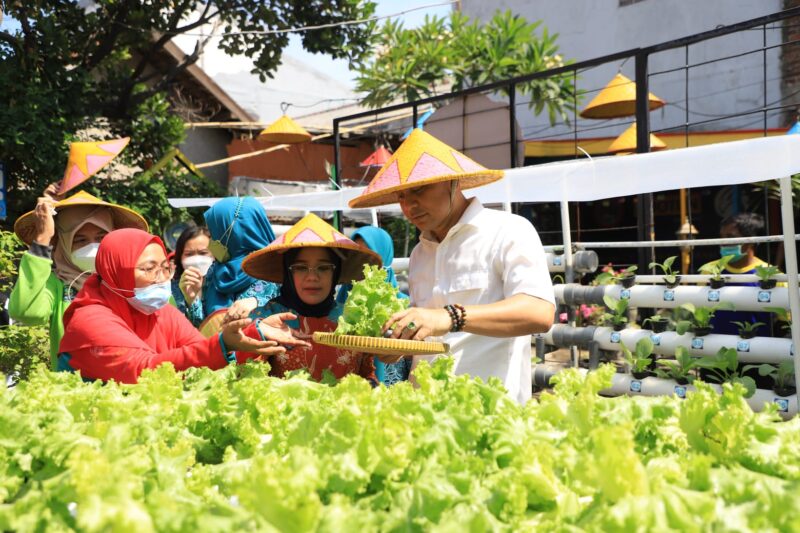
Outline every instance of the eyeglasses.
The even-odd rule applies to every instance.
[[[160,265],[152,263],[146,264],[143,266],[137,266],[136,269],[140,272],[147,281],[154,282],[161,278],[165,280],[171,280],[174,273],[174,267],[170,262],[165,262]]]
[[[292,274],[303,278],[306,277],[313,272],[319,277],[332,275],[336,268],[337,267],[333,264],[324,263],[314,267],[304,264],[297,264],[289,266],[289,270]]]

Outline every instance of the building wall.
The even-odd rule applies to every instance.
[[[310,142],[293,145],[284,149],[230,162],[229,167],[230,180],[237,176],[275,180],[319,182],[327,180],[325,161],[332,165],[334,161],[333,145],[316,142]],[[359,182],[365,174],[365,169],[358,166],[374,149],[371,141],[341,146],[340,154],[343,180]],[[275,145],[274,143],[245,139],[235,139],[227,147],[230,156],[261,150]],[[375,171],[370,171],[369,177],[373,176]],[[369,176],[364,182],[368,183]]]
[[[461,0],[462,10],[465,14],[486,21],[498,10],[509,9],[531,21],[541,20],[550,33],[557,33],[561,55],[568,59],[582,61],[625,50],[656,44],[783,10],[784,0],[587,0],[575,1],[553,0],[500,0],[493,2]],[[689,122],[704,121],[761,107],[764,103],[764,85],[763,54],[760,52],[691,69],[688,90]],[[668,102],[667,106],[651,113],[651,130],[680,127],[686,120],[686,75],[684,71],[658,75],[653,73],[685,65],[687,50],[679,49],[652,55],[649,67],[651,92]],[[690,46],[687,53],[691,64],[744,52],[762,46],[764,32],[748,31]],[[634,59],[624,62],[618,61],[581,72],[578,79],[578,90],[595,91],[600,89],[620,70],[629,78],[634,79]],[[570,135],[573,127],[565,125],[550,126],[546,116],[534,117],[523,104],[517,109],[525,138],[544,139]],[[766,97],[768,103],[781,101],[781,50],[775,49],[766,53]],[[692,128],[698,130],[720,130],[764,127],[763,113],[733,119],[717,120]],[[609,126],[580,135],[588,137],[616,136],[626,128],[622,123],[633,119],[603,122],[579,119],[578,129]],[[776,44],[782,40],[780,27],[766,31],[767,45]],[[768,119],[767,127],[786,127],[782,113],[776,112]],[[583,108],[596,93],[590,92],[578,107]],[[517,102],[524,102],[527,98],[520,96]]]
[[[186,139],[178,148],[195,164],[218,160],[228,157],[226,146],[232,138],[229,130],[209,128],[188,129]],[[206,176],[224,189],[227,189],[228,177],[228,164],[224,164],[200,169]]]

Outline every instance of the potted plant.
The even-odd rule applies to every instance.
[[[725,270],[728,264],[735,256],[728,255],[700,267],[700,272],[703,274],[710,275],[709,284],[712,289],[721,289],[725,284],[725,280],[722,276],[723,271]]]
[[[709,381],[716,383],[739,383],[748,391],[744,396],[748,398],[752,396],[756,389],[756,384],[754,378],[741,374],[745,369],[739,369],[738,358],[737,352],[735,348],[728,348],[722,347],[716,354],[703,356],[695,361],[697,368],[708,370]]]
[[[612,297],[606,295],[603,299],[606,306],[609,308],[610,312],[605,312],[601,317],[604,324],[611,327],[616,331],[620,331],[625,328],[628,321],[627,313],[629,302],[628,300],[618,300]]]
[[[663,367],[656,370],[657,376],[664,379],[674,379],[678,384],[685,385],[690,383],[696,378],[693,374],[694,369],[697,368],[696,359],[691,356],[688,349],[683,346],[677,346],[674,360],[663,359],[659,360],[659,364]]]
[[[765,325],[763,322],[757,322],[753,323],[749,322],[733,321],[731,323],[737,326],[738,330],[739,336],[744,339],[750,339],[756,336],[758,332],[758,328]]]
[[[680,320],[676,325],[676,331],[680,336],[691,330],[695,336],[701,337],[710,333],[713,329],[710,323],[718,309],[731,309],[734,307],[728,302],[724,302],[712,307],[697,307],[690,303],[679,306],[690,313],[690,320]]]
[[[628,288],[632,287],[635,283],[635,273],[637,269],[637,265],[632,265],[612,276],[612,280],[616,283],[621,284],[624,288]]]
[[[789,310],[781,307],[764,307],[765,311],[776,314],[777,321],[780,325],[780,331],[784,337],[791,337],[791,316]]]
[[[654,315],[654,316],[643,319],[642,325],[644,326],[649,323],[651,327],[651,330],[655,333],[660,333],[665,332],[669,324],[669,318],[664,316],[658,315]]]
[[[633,352],[626,347],[624,343],[620,343],[623,353],[624,358],[628,366],[633,377],[637,379],[643,379],[651,375],[649,368],[653,364],[652,354],[654,345],[649,337],[643,337],[637,342]]]
[[[780,362],[777,366],[769,364],[751,365],[745,366],[742,371],[745,372],[756,367],[760,376],[768,376],[772,378],[773,382],[773,391],[780,396],[785,397],[790,396],[796,393],[794,366],[793,361],[789,360],[785,360]]]
[[[672,266],[677,257],[678,256],[670,256],[663,263],[651,262],[648,268],[652,269],[657,268],[661,270],[664,275],[663,279],[669,289],[677,286],[681,278],[681,277],[677,272],[672,270]]]
[[[759,280],[758,284],[761,289],[765,290],[769,290],[775,287],[777,283],[777,281],[771,278],[780,272],[776,266],[767,265],[765,266],[757,266],[755,270]]]

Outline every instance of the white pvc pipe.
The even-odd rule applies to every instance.
[[[764,307],[780,307],[785,309],[789,307],[789,290],[784,287],[777,287],[770,290],[763,290],[758,287],[740,286],[726,286],[720,289],[712,289],[707,286],[679,286],[669,290],[666,286],[650,285],[636,285],[626,290],[620,285],[608,285],[605,289],[605,294],[616,299],[628,299],[631,307],[660,308],[675,308],[686,303],[691,303],[698,307],[711,307],[722,302],[731,303],[736,311],[764,311]],[[798,296],[798,290],[796,286],[793,293]]]
[[[790,177],[780,178],[781,204],[781,209],[784,239],[784,248],[790,298],[788,306],[790,310],[792,318],[791,332],[794,346],[800,348],[800,288],[798,284],[798,265],[796,243],[791,236],[795,234],[793,196]],[[795,386],[800,388],[800,357],[795,357],[794,365],[795,371]],[[800,404],[796,405],[800,408]]]
[[[721,277],[728,283],[757,283],[760,279],[754,274],[723,274]],[[693,274],[681,275],[680,284],[707,284],[712,276],[709,275]],[[651,275],[636,275],[636,284],[664,284],[663,275]],[[769,278],[779,282],[786,282],[788,277],[784,274],[778,274]]]
[[[734,244],[781,242],[785,241],[784,235],[774,235],[772,236],[725,238],[675,240],[659,241],[592,242],[579,242],[573,243],[580,249],[621,248],[675,247],[694,246],[716,246]],[[794,234],[795,240],[800,239],[800,234]],[[794,232],[788,232],[787,235],[792,235]],[[551,249],[549,245],[546,249]]]
[[[562,235],[564,263],[564,275],[566,283],[572,283],[574,279],[573,259],[571,233],[571,225],[569,213],[569,202],[563,198],[560,202],[560,210],[562,229]],[[579,354],[576,346],[570,346],[570,353],[574,368],[579,366]],[[573,312],[570,317],[570,326],[575,327],[575,313]]]
[[[696,389],[691,385],[680,385],[673,380],[667,380],[654,377],[648,377],[641,380],[635,379],[632,375],[616,373],[612,379],[612,386],[608,389],[602,390],[601,394],[613,396],[625,395],[632,396],[657,396],[674,394],[682,398]],[[773,390],[757,389],[752,397],[745,399],[754,412],[758,412],[764,409],[765,404],[774,403],[778,404],[780,416],[786,419],[794,417],[797,413],[797,394],[786,397],[780,397]],[[722,387],[715,384],[710,384],[721,394]]]
[[[743,363],[764,363],[777,364],[784,360],[794,359],[792,340],[787,338],[757,337],[744,339],[734,335],[711,334],[701,337],[696,337],[690,333],[679,335],[673,331],[655,333],[648,329],[628,328],[618,332],[608,327],[596,327],[592,339],[598,343],[600,349],[608,351],[621,351],[621,343],[632,350],[641,338],[648,337],[652,340],[654,345],[653,352],[658,355],[674,356],[679,346],[685,347],[691,355],[702,356],[717,353],[720,348],[736,348],[738,360]],[[547,344],[556,345],[553,333],[554,329],[567,327],[562,324],[557,324],[544,335],[544,339]]]
[[[566,266],[566,253],[562,254],[546,253],[546,264],[547,262],[549,272],[554,273],[564,273]],[[395,258],[392,263],[392,267],[395,272],[404,272],[408,270],[409,258]]]

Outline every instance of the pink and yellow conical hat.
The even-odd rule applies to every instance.
[[[444,181],[459,180],[462,189],[478,187],[503,178],[503,170],[489,170],[421,129],[414,130],[376,175],[362,194],[349,202],[350,208],[364,208],[396,203],[398,199],[397,192],[407,189]]]
[[[64,176],[58,193],[63,196],[67,192],[85,181],[102,169],[124,149],[131,139],[126,137],[122,138],[95,142],[77,142],[71,143],[69,157]]]
[[[363,278],[363,264],[382,265],[382,260],[379,255],[367,248],[357,244],[312,213],[306,216],[266,247],[247,256],[242,263],[243,270],[252,277],[279,283],[283,283],[283,253],[292,248],[316,247],[333,248],[342,258],[342,271],[339,278],[339,283],[346,283]]]

